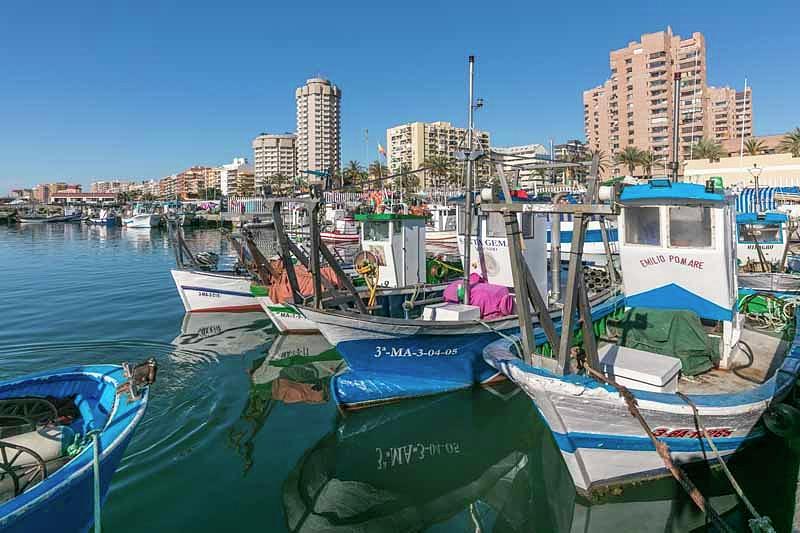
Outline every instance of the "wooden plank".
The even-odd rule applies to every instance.
[[[320,232],[318,218],[319,213],[318,208],[318,204],[315,204],[311,210],[310,231],[311,244],[310,263],[311,268],[309,269],[312,275],[313,281],[313,297],[314,307],[318,309],[321,308],[321,295],[322,291],[321,282],[322,275],[321,272],[319,248],[320,236]]]
[[[594,335],[593,324],[591,314],[591,308],[586,290],[582,267],[578,275],[578,280],[579,284],[578,291],[578,305],[584,342],[584,348],[587,358],[586,362],[593,370],[600,371],[600,365],[598,356],[596,340]]]
[[[527,265],[523,263],[524,270],[529,299],[537,314],[540,326],[544,332],[548,341],[554,349],[560,344],[560,339],[549,311],[548,305],[540,292]]]
[[[583,214],[577,214],[573,220],[573,234],[571,244],[567,286],[565,293],[562,315],[562,325],[558,355],[559,367],[564,374],[568,372],[569,357],[573,332],[578,291],[580,290],[580,283],[578,277],[582,272],[582,255],[585,237],[586,219]]]
[[[619,276],[613,261],[613,256],[608,233],[607,220],[603,216],[599,222],[601,235],[607,262],[607,270],[612,284],[616,284],[619,280]]]
[[[526,362],[531,363],[533,353],[535,349],[535,341],[529,302],[528,290],[529,289],[523,269],[527,267],[524,263],[519,244],[520,232],[516,213],[505,213],[506,236],[508,244],[512,274],[515,288],[517,313],[520,325],[523,357]]]
[[[280,256],[287,274],[287,275],[293,295],[293,303],[302,303],[303,297],[299,289],[296,275],[289,251],[288,241],[283,223],[281,212],[281,205],[278,201],[273,204],[273,222],[275,226]]]
[[[364,303],[359,296],[349,277],[346,275],[325,243],[320,240],[319,245],[319,250],[327,263],[335,272],[340,282],[353,297],[356,304],[360,312],[364,314],[369,313]]]

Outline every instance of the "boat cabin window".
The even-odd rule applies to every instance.
[[[364,240],[375,241],[384,241],[389,240],[390,222],[386,221],[372,221],[364,223],[363,235]]]
[[[625,207],[625,241],[629,244],[658,246],[661,242],[660,229],[660,214],[659,207]]]
[[[708,248],[712,246],[712,234],[711,211],[710,207],[677,206],[679,207],[669,207],[669,247]]]
[[[754,223],[738,224],[739,243],[753,243],[755,242],[767,244],[782,243],[781,229],[781,225],[773,225]]]

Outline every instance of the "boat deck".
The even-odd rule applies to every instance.
[[[756,387],[771,377],[782,362],[788,348],[788,344],[779,334],[758,330],[745,326],[741,334],[741,342],[745,347],[739,349],[732,359],[732,369],[713,369],[700,375],[688,377],[682,376],[679,381],[678,386],[680,391],[687,394],[711,394],[740,392]]]

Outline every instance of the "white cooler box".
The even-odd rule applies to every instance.
[[[448,321],[459,321],[478,320],[481,318],[480,313],[480,308],[476,306],[453,303],[443,303],[428,305],[423,309],[423,320]]]
[[[682,362],[677,358],[616,345],[606,345],[598,348],[598,355],[602,371],[617,383],[631,389],[671,393],[677,392],[677,386]]]

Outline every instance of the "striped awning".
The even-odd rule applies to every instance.
[[[736,212],[741,213],[756,212],[758,207],[756,199],[757,197],[755,188],[742,188],[739,192],[736,198]],[[758,198],[760,201],[760,211],[767,211],[775,209],[775,192],[779,189],[772,187],[760,187],[758,190]]]

